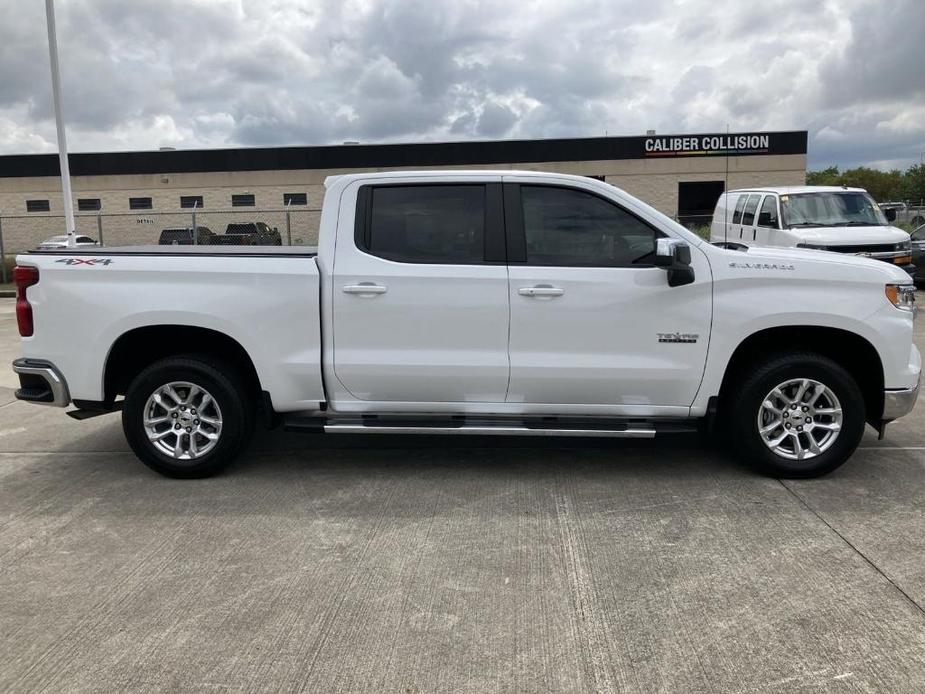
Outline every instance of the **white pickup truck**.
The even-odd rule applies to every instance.
[[[818,251],[725,248],[710,245],[654,209],[608,184],[577,176],[515,171],[432,171],[358,174],[328,178],[317,249],[170,246],[76,249],[34,252],[16,257],[17,310],[23,356],[12,365],[21,380],[18,399],[62,407],[72,403],[76,419],[121,409],[126,439],[143,463],[168,476],[197,477],[215,473],[242,452],[257,420],[322,432],[637,437],[700,427],[727,435],[741,458],[774,476],[814,476],[835,469],[854,452],[867,422],[882,432],[886,423],[911,411],[917,396],[922,360],[912,340],[915,296],[908,274],[888,263]]]

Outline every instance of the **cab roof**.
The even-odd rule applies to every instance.
[[[346,184],[356,180],[362,180],[366,179],[379,180],[392,178],[421,177],[449,178],[455,176],[482,177],[517,176],[552,177],[562,179],[570,179],[583,182],[594,181],[599,183],[602,181],[579,175],[537,170],[495,169],[470,169],[461,168],[453,169],[401,170],[370,172],[360,172],[327,176],[324,182],[325,187],[329,188],[336,183],[344,182]]]

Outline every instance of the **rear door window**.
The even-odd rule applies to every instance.
[[[745,205],[747,196],[743,195],[739,195],[737,200],[732,220],[732,224],[737,224],[741,223],[743,210]]]
[[[481,184],[459,185],[417,185],[373,186],[370,191],[365,229],[358,229],[357,244],[362,250],[379,257],[400,262],[440,264],[477,264],[485,261],[486,187]]]
[[[741,223],[745,226],[752,226],[754,223],[756,211],[759,203],[760,197],[759,195],[750,195],[743,210]]]

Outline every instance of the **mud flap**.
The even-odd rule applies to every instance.
[[[889,420],[878,420],[880,421],[874,426],[878,433],[878,440],[884,440],[886,430]]]

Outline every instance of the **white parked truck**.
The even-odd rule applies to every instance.
[[[31,252],[16,257],[17,311],[23,354],[13,365],[21,380],[18,399],[62,407],[73,404],[76,419],[121,409],[126,440],[141,460],[166,476],[195,477],[215,473],[242,452],[258,419],[272,425],[331,433],[644,437],[701,427],[726,435],[742,459],[775,476],[812,476],[831,471],[853,454],[867,422],[882,431],[886,423],[909,412],[917,397],[921,362],[913,341],[914,291],[907,273],[885,262],[815,251],[725,248],[708,244],[656,210],[610,185],[580,176],[512,171],[434,171],[354,174],[327,179],[318,248],[156,246]]]

